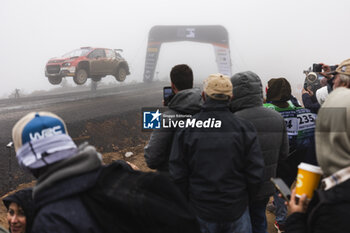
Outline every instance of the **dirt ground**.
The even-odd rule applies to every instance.
[[[128,161],[134,164],[139,167],[140,170],[145,171],[152,171],[152,170],[148,168],[145,162],[143,154],[143,149],[146,143],[145,139],[144,142],[134,147],[131,147],[120,150],[116,152],[112,152],[106,153],[103,154],[103,161],[107,164],[112,162],[116,160],[123,160]],[[5,227],[6,229],[8,226],[6,218],[6,209],[2,203],[0,205],[0,225]],[[274,215],[267,211],[266,214],[267,214],[268,222],[268,231],[269,233],[273,233],[278,232],[273,228]],[[8,195],[16,191],[27,187],[31,187],[35,185],[34,181],[31,182],[19,185],[15,190],[1,197],[1,200]],[[127,158],[125,156],[126,151],[127,152],[132,152],[133,154],[131,157]]]

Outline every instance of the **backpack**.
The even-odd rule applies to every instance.
[[[111,232],[116,233],[149,233],[193,233],[200,232],[197,220],[190,210],[187,201],[183,195],[168,177],[162,175],[157,173],[134,171],[128,164],[123,161],[116,161],[102,168],[96,183],[94,187],[85,193],[82,198],[84,203],[103,231],[107,233]]]

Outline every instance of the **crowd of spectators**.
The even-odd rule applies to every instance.
[[[304,233],[309,232],[350,232],[350,226],[347,222],[350,206],[350,112],[350,59],[344,61],[334,70],[322,63],[322,72],[306,74],[308,80],[319,80],[319,89],[313,90],[307,86],[302,90],[303,108],[293,97],[290,84],[286,78],[273,78],[268,81],[264,100],[263,85],[259,76],[251,71],[237,73],[230,78],[222,74],[212,74],[204,81],[202,90],[193,87],[193,72],[187,64],[174,66],[170,73],[172,93],[166,114],[177,116],[171,120],[194,122],[195,127],[188,127],[154,130],[143,152],[147,166],[158,171],[149,173],[138,171],[134,165],[119,160],[108,165],[102,164],[102,155],[92,146],[86,143],[77,146],[69,135],[64,120],[50,112],[32,112],[21,118],[13,127],[12,136],[19,165],[33,175],[38,180],[33,189],[24,189],[4,198],[3,202],[7,209],[8,231],[13,233],[64,232],[132,232],[231,233],[267,233],[266,207],[272,196],[276,219],[275,226],[278,232]],[[320,186],[311,200],[307,200],[305,195],[297,198],[293,189],[290,201],[284,202],[269,179],[279,177],[291,188],[297,177],[297,167],[302,162],[322,167],[323,178]],[[0,232],[7,232],[1,228]]]

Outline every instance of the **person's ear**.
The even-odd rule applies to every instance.
[[[202,98],[204,102],[206,100],[205,96],[205,92],[203,90],[202,93]]]
[[[178,90],[174,84],[172,83],[171,82],[171,87],[175,95],[177,93],[178,91]]]

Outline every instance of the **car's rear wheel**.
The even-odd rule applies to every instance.
[[[82,85],[87,81],[88,75],[87,71],[84,69],[79,69],[76,74],[73,78],[74,82],[78,85]]]
[[[48,77],[49,82],[54,85],[57,85],[61,83],[62,79],[62,77],[56,76],[54,77]]]
[[[122,82],[126,79],[127,73],[126,69],[124,67],[120,67],[118,70],[116,75],[115,76],[116,80],[120,82]]]

